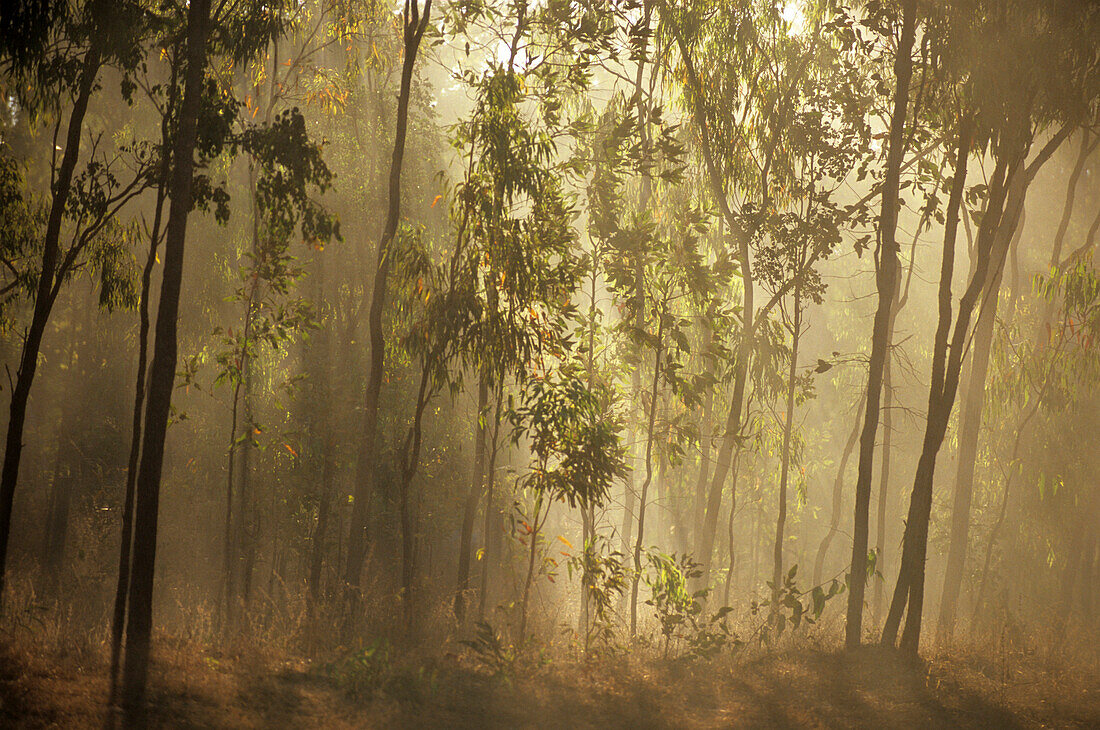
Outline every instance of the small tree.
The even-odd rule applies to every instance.
[[[613,481],[626,475],[625,452],[619,440],[619,425],[603,406],[609,399],[591,391],[566,368],[542,378],[532,378],[524,387],[521,405],[509,414],[513,427],[513,441],[527,439],[531,450],[532,461],[525,474],[520,477],[518,486],[532,494],[533,504],[522,523],[529,552],[527,571],[522,595],[518,636],[523,640],[526,636],[530,594],[534,578],[540,533],[553,502],[567,502],[571,508],[586,508],[603,504]]]

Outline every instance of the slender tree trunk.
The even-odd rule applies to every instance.
[[[644,538],[647,492],[652,479],[652,465],[654,429],[656,417],[658,389],[661,365],[664,325],[664,313],[658,315],[659,319],[654,364],[654,370],[650,392],[650,404],[647,431],[645,455],[645,478],[641,486],[638,522],[638,531],[633,548],[634,577],[632,581],[630,607],[630,634],[632,638],[636,636],[637,622],[637,603],[639,584],[641,576],[641,554]]]
[[[457,623],[461,629],[465,621],[466,607],[466,593],[469,589],[469,580],[472,546],[473,527],[477,512],[477,507],[484,489],[486,453],[486,426],[488,399],[488,383],[484,375],[479,378],[477,411],[475,417],[474,440],[474,459],[471,479],[464,505],[458,564],[458,577],[454,603],[454,610]]]
[[[788,384],[786,402],[783,445],[778,501],[778,512],[773,550],[773,578],[771,613],[774,617],[779,609],[779,599],[784,577],[783,547],[787,513],[787,492],[790,462],[790,446],[793,424],[797,369],[797,361],[801,332],[801,286],[796,284],[794,292],[794,315],[792,333],[792,345],[788,375]]]
[[[501,419],[501,406],[503,399],[503,381],[497,383],[495,397],[496,405],[494,414],[493,429],[489,447],[489,462],[486,474],[486,500],[484,529],[485,553],[482,562],[481,584],[478,608],[478,620],[484,620],[490,587],[491,571],[500,562],[502,553],[503,516],[494,503],[494,488],[498,447],[499,428]]]
[[[321,434],[314,434],[315,442],[320,435],[321,446],[321,481],[317,520],[312,536],[308,578],[308,587],[311,610],[315,609],[322,597],[322,575],[331,527],[336,472],[335,413],[337,406],[333,385],[333,359],[335,355],[331,330],[335,328],[336,320],[334,314],[331,328],[322,325],[317,344],[311,345],[313,390],[321,399],[323,413],[319,415],[314,410],[313,421],[321,430]],[[333,313],[332,307],[325,307],[325,259],[318,257],[317,264],[315,300],[318,306]]]
[[[43,584],[52,597],[60,597],[57,592],[59,587],[61,573],[64,568],[64,548],[74,480],[73,474],[74,466],[69,463],[74,446],[63,434],[64,425],[69,419],[62,415],[62,429],[58,430],[57,445],[53,473],[49,491],[46,520],[46,529],[42,549],[42,562]]]
[[[958,602],[964,575],[968,548],[973,486],[985,393],[985,384],[990,356],[998,298],[994,296],[979,314],[973,339],[973,355],[969,369],[969,379],[958,427],[958,449],[949,542],[944,583],[939,610],[937,640],[942,643],[950,642],[954,632]]]
[[[157,250],[160,243],[163,212],[167,195],[171,168],[169,116],[164,114],[161,125],[161,167],[149,250],[142,274],[139,304],[139,322],[137,367],[131,423],[131,430],[120,537],[120,551],[112,621],[109,705],[118,701],[118,684],[130,579],[135,493],[139,464],[148,363],[150,315],[149,304],[153,269],[157,261]],[[174,57],[171,72],[168,109],[175,105],[179,60]]]
[[[698,129],[709,186],[714,199],[737,241],[743,289],[741,338],[734,368],[734,388],[708,494],[702,529],[696,542],[696,557],[701,566],[698,585],[709,586],[709,575],[724,485],[732,463],[741,428],[741,418],[750,358],[753,351],[754,316],[753,285],[748,233],[742,228],[729,205],[721,175],[712,149],[706,112],[701,103],[695,103],[691,113]],[[698,97],[702,97],[704,91],[682,32],[674,20],[665,16],[665,21],[672,27],[685,69],[688,82]],[[761,187],[767,192],[767,180],[764,174]],[[666,12],[668,7],[661,5],[661,11]]]
[[[426,0],[421,15],[417,0],[406,2],[403,34],[404,52],[396,121],[395,139],[390,169],[388,206],[386,222],[377,250],[377,260],[368,319],[370,348],[370,361],[364,406],[359,459],[357,464],[355,490],[344,579],[347,585],[358,588],[367,549],[368,506],[373,489],[377,460],[378,405],[384,369],[384,337],[382,317],[386,297],[391,245],[396,233],[400,215],[400,179],[405,148],[412,78],[418,48],[429,18],[432,0]]]
[[[399,516],[401,532],[401,566],[402,592],[406,629],[411,633],[415,626],[416,611],[417,607],[414,594],[415,584],[417,540],[414,522],[415,518],[409,499],[413,480],[418,470],[422,433],[422,420],[425,409],[432,396],[432,390],[430,386],[431,364],[439,354],[437,350],[428,355],[422,366],[422,372],[412,424],[407,435],[402,453],[401,474],[399,493]]]
[[[734,387],[730,409],[725,425],[721,444],[715,462],[704,515],[703,528],[696,546],[696,559],[700,562],[702,574],[699,580],[699,586],[709,586],[709,573],[724,485],[735,456],[735,449],[739,450],[739,438],[741,423],[741,414],[748,374],[748,359],[752,355],[751,336],[742,330],[743,341],[738,353],[734,379]],[[749,313],[751,305],[747,298],[742,312]],[[746,293],[751,288],[746,284]]]
[[[79,155],[84,120],[101,64],[100,48],[94,41],[83,60],[73,108],[70,114],[65,146],[55,183],[43,243],[41,267],[38,278],[31,322],[26,332],[9,406],[9,415],[3,464],[0,474],[0,613],[3,608],[7,556],[15,491],[17,487],[27,407],[37,367],[42,342],[54,302],[54,285],[59,276],[61,228]]]
[[[188,8],[186,51],[187,59],[183,98],[178,118],[173,155],[173,170],[169,197],[171,201],[166,233],[164,266],[141,454],[136,490],[133,543],[134,547],[129,592],[125,663],[123,673],[125,699],[133,724],[140,724],[147,680],[152,626],[152,609],[160,486],[166,433],[177,361],[176,334],[187,222],[192,205],[193,158],[206,62],[206,47],[209,19],[209,0],[192,0]]]
[[[240,447],[240,481],[238,519],[235,541],[240,552],[237,561],[240,574],[240,606],[242,614],[247,612],[251,605],[253,577],[259,533],[260,508],[253,484],[253,471],[252,458],[255,445],[255,422],[253,406],[253,358],[246,353],[244,357],[243,388],[244,432]],[[254,302],[248,323],[249,331],[245,340],[250,339],[256,315]]]
[[[73,318],[70,328],[68,348],[68,364],[60,416],[55,439],[57,446],[54,463],[53,476],[50,486],[46,519],[46,530],[42,553],[42,570],[45,579],[44,583],[54,597],[60,597],[57,591],[64,566],[64,555],[75,476],[74,472],[79,472],[80,468],[74,461],[73,456],[79,462],[80,456],[75,443],[66,435],[72,432],[71,424],[78,401],[74,387],[80,379],[75,367],[78,331],[81,327],[78,315]]]
[[[326,548],[328,542],[332,512],[332,503],[335,490],[335,457],[333,445],[332,424],[326,424],[326,433],[324,437],[321,488],[317,522],[311,543],[311,553],[308,585],[311,602],[315,605],[321,600],[321,580]]]
[[[702,415],[699,427],[700,452],[699,456],[700,462],[694,491],[690,538],[693,545],[698,545],[702,538],[707,500],[707,493],[714,434],[711,430],[714,408],[714,387],[709,387],[704,397]],[[712,345],[714,333],[710,326],[704,321],[702,339],[704,351],[709,351]],[[725,243],[725,219],[720,217],[718,223],[718,237],[714,246],[716,253]]]
[[[884,576],[883,552],[885,547],[885,539],[892,445],[893,423],[893,401],[892,362],[893,316],[888,336],[890,341],[884,366],[883,385],[882,429],[883,436],[881,468],[876,517],[875,562],[877,570]],[[877,626],[881,610],[883,591],[883,580],[874,580],[872,607],[873,622]]]
[[[595,512],[593,504],[581,504],[582,526],[582,554],[585,558],[581,579],[581,608],[579,622],[579,633],[583,637],[585,653],[589,651],[590,602],[591,578],[588,568],[590,563],[587,559],[590,550],[595,550]],[[589,282],[589,309],[587,361],[587,384],[590,392],[595,392],[595,337],[597,305],[597,277],[601,260],[601,252],[598,244],[594,244]]]
[[[1074,208],[1076,189],[1088,158],[1100,142],[1100,136],[1090,140],[1090,131],[1084,127],[1081,131],[1081,146],[1074,166],[1068,179],[1066,196],[1061,219],[1055,233],[1050,260],[1050,266],[1054,267],[1059,264],[1064,243]],[[1044,319],[1044,323],[1049,320],[1053,304],[1048,304],[1048,310]]]
[[[733,575],[736,565],[735,536],[734,525],[737,512],[737,505],[736,492],[731,497],[727,526],[728,556],[727,574],[724,582],[722,606],[729,606]],[[739,450],[731,470],[735,483],[737,478],[739,463],[742,454]]]
[[[238,571],[238,560],[240,545],[237,524],[241,518],[235,516],[234,510],[235,496],[234,480],[236,472],[235,467],[237,451],[237,436],[239,425],[240,391],[241,386],[239,381],[234,385],[230,420],[231,424],[227,461],[225,495],[225,508],[223,532],[223,584],[222,633],[227,637],[237,626],[237,598],[238,592],[236,579]],[[241,511],[241,505],[237,504],[237,512]],[[249,338],[246,332],[245,339]]]
[[[651,24],[652,1],[643,0],[643,24],[645,31],[641,38],[641,47],[634,82],[633,103],[640,128],[641,145],[645,154],[649,153],[649,117],[643,83],[648,52],[649,31]],[[634,466],[632,476],[624,481],[624,510],[620,534],[622,542],[621,551],[624,556],[631,554],[633,524],[635,517],[636,484],[643,469],[643,450],[637,442],[634,448]],[[646,258],[646,251],[638,251],[635,257],[634,324],[639,331],[644,327],[645,302],[644,277]],[[649,174],[642,174],[641,179],[637,212],[641,215],[648,215],[652,191],[652,181]],[[632,392],[640,403],[643,393],[640,369],[636,368],[632,376]],[[635,436],[640,441],[640,433]]]
[[[942,643],[951,641],[956,624],[958,604],[967,558],[974,479],[985,394],[985,386],[991,353],[1003,268],[995,273],[976,323],[972,342],[973,354],[968,373],[969,378],[958,428],[958,451],[947,561],[937,627],[937,640]],[[1023,209],[1023,200],[1026,184],[1021,177],[1010,194],[999,235],[1010,238],[1009,247],[1013,250],[1018,244],[1022,228],[1018,225]]]
[[[883,632],[883,643],[893,645],[902,613],[907,603],[908,611],[901,645],[904,652],[915,655],[918,648],[923,608],[924,570],[936,461],[954,404],[963,357],[963,342],[968,332],[970,319],[980,293],[984,290],[990,263],[993,235],[1000,217],[1004,198],[1003,167],[999,165],[994,177],[989,210],[979,237],[978,249],[979,261],[973,278],[961,300],[953,337],[948,350],[948,336],[951,330],[951,289],[954,267],[956,236],[962,203],[972,130],[971,120],[967,117],[960,122],[954,176],[948,205],[938,298],[939,310],[933,353],[926,428],[913,488],[905,531],[898,579]]]
[[[893,351],[897,317],[908,301],[919,238],[933,211],[928,208],[922,216],[913,237],[903,294],[900,279],[895,284],[894,301],[891,308],[887,332],[887,352],[884,365],[883,382],[882,430],[883,434],[882,459],[876,521],[875,565],[880,576],[885,576],[885,549],[887,510],[889,491],[893,435],[894,388],[892,373]],[[874,580],[872,608],[873,623],[878,626],[883,597],[884,578]],[[938,183],[934,193],[939,194]]]
[[[537,553],[537,544],[542,525],[546,517],[539,517],[544,514],[543,505],[543,494],[541,490],[536,498],[534,515],[532,521],[532,529],[529,535],[530,544],[528,554],[528,563],[522,596],[519,631],[517,641],[522,644],[526,641],[529,606],[529,600],[535,572],[535,565]]]
[[[838,531],[840,518],[842,511],[844,479],[847,465],[859,437],[865,396],[861,396],[860,401],[856,408],[856,418],[852,429],[843,449],[833,488],[829,530],[820,544],[815,561],[813,572],[812,585],[821,585],[824,565],[830,545]]]
[[[693,506],[691,526],[691,535],[695,543],[699,541],[703,529],[710,461],[711,434],[709,428],[713,412],[713,389],[708,389],[704,399],[699,429],[700,452],[699,457],[699,469],[693,495]]]
[[[885,177],[882,192],[882,210],[879,221],[876,277],[878,304],[874,321],[866,400],[866,410],[861,434],[855,500],[852,555],[846,626],[846,647],[857,648],[862,642],[862,624],[869,536],[869,507],[875,443],[879,422],[882,382],[889,343],[887,339],[890,313],[893,306],[898,269],[896,234],[900,173],[904,152],[904,134],[908,110],[916,20],[916,0],[905,0],[902,5],[902,29],[894,63],[896,86],[889,137],[889,146]]]
[[[64,425],[67,419],[63,415],[55,436],[56,448],[51,480],[48,493],[45,528],[41,548],[42,594],[56,594],[60,563],[59,556],[54,555],[56,542],[53,535],[58,529],[56,515],[59,510],[58,503],[62,489],[61,481],[69,482],[67,476],[63,477],[69,469],[66,456],[71,449],[71,444],[65,444]]]

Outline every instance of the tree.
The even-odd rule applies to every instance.
[[[369,503],[377,460],[378,401],[383,377],[385,345],[382,318],[391,258],[390,248],[396,234],[400,217],[401,175],[407,130],[409,101],[417,52],[429,21],[432,0],[425,0],[422,12],[418,0],[406,0],[402,12],[403,38],[403,59],[394,144],[390,168],[388,206],[385,226],[379,242],[369,313],[370,360],[362,422],[362,443],[357,464],[356,488],[348,542],[348,551],[344,579],[352,588],[359,585],[367,548],[366,533]]]
[[[875,313],[866,397],[866,407],[861,434],[855,497],[855,516],[851,568],[850,590],[847,605],[846,644],[850,649],[860,645],[862,637],[862,619],[867,570],[870,494],[875,442],[878,426],[883,373],[888,347],[887,335],[899,266],[896,239],[898,195],[905,142],[904,133],[908,114],[910,86],[913,67],[912,52],[917,22],[917,0],[903,0],[900,39],[895,53],[894,68],[896,83],[889,133],[888,152],[882,190],[882,210],[877,231],[878,241],[876,248],[876,284],[878,295],[878,306]]]
[[[1041,75],[1022,74],[1006,81],[990,81],[984,62],[999,68],[998,47],[989,56],[982,52],[971,69],[976,80],[971,99],[975,112],[964,111],[959,125],[957,162],[947,220],[939,296],[939,309],[926,428],[906,522],[901,566],[883,633],[883,644],[894,645],[903,610],[907,615],[900,648],[913,656],[918,652],[923,609],[926,556],[935,467],[957,391],[971,316],[980,302],[983,311],[995,312],[1002,272],[1028,187],[1040,168],[1075,128],[1079,106],[1057,97],[1056,92],[1044,97],[1042,90],[1051,88]],[[951,284],[957,216],[961,203],[971,134],[965,114],[976,113],[983,139],[989,138],[996,164],[989,186],[989,196],[977,235],[975,271],[961,299],[948,350],[948,332],[951,327]],[[989,37],[1015,37],[1026,47],[1065,74],[1072,75],[1077,58],[1072,50],[1063,50],[1055,22],[1040,22],[1045,10],[1029,4],[1020,8],[997,8],[979,26],[983,51]],[[1050,116],[1066,120],[1029,163],[1027,157],[1038,126]],[[1018,12],[1015,24],[1006,22]]]
[[[533,378],[527,382],[520,406],[508,415],[513,424],[512,439],[529,439],[533,459],[528,471],[521,478],[519,486],[533,494],[533,502],[522,524],[528,549],[528,562],[522,595],[517,639],[525,641],[531,588],[536,572],[537,547],[551,501],[565,501],[574,508],[601,504],[606,498],[610,484],[626,472],[623,450],[619,444],[616,424],[603,409],[606,398],[591,392],[565,368],[562,373],[550,373],[544,378]]]
[[[136,484],[133,535],[133,555],[128,600],[128,614],[124,671],[124,696],[130,717],[141,718],[148,672],[152,624],[152,605],[157,539],[157,523],[161,474],[177,357],[176,331],[188,217],[191,210],[194,158],[206,65],[210,15],[209,0],[193,0],[187,11],[184,87],[172,155],[173,165],[169,196],[171,200],[166,230],[164,268],[157,316],[155,345],[151,366],[139,471]]]
[[[137,164],[129,182],[117,181],[110,161],[95,159],[95,149],[84,173],[77,175],[86,116],[90,101],[98,88],[97,80],[104,64],[116,64],[127,75],[136,63],[135,43],[143,32],[138,8],[130,3],[91,3],[56,27],[66,42],[57,44],[60,56],[38,55],[18,45],[7,48],[15,77],[28,76],[33,83],[42,84],[36,92],[46,99],[23,96],[24,103],[56,104],[56,98],[72,95],[63,151],[53,182],[46,226],[41,243],[41,261],[34,276],[33,313],[25,335],[10,403],[3,466],[0,475],[0,603],[2,598],[14,498],[18,481],[27,409],[46,328],[61,286],[97,246],[103,247],[103,232],[113,222],[120,210],[152,181],[149,175],[155,165],[144,149],[131,150]],[[75,218],[70,246],[62,247],[66,215]],[[59,95],[48,101],[51,92]]]

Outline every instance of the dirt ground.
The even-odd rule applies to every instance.
[[[333,666],[258,657],[218,658],[187,646],[161,646],[151,684],[148,723],[151,727],[196,728],[917,728],[983,728],[1100,727],[1100,676],[1078,670],[1052,673],[1023,662],[1010,671],[1005,663],[971,657],[938,658],[918,666],[907,664],[892,653],[874,649],[849,654],[807,649],[764,655],[757,658],[688,663],[668,663],[619,657],[587,662],[547,660],[495,674],[466,656],[451,654],[384,670],[356,686]],[[0,644],[0,726],[13,728],[106,727],[108,719],[106,669],[101,656],[43,656]]]

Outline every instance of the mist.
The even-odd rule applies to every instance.
[[[265,3],[20,0],[0,17],[0,350],[6,441],[0,487],[0,723],[16,727],[883,727],[1085,727],[1100,723],[1100,338],[1100,5],[1072,0],[817,2],[434,0]]]

